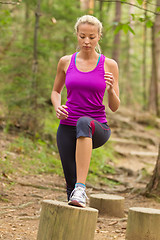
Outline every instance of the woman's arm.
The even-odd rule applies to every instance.
[[[108,105],[110,109],[114,112],[119,108],[120,103],[119,94],[119,90],[118,77],[119,75],[118,66],[116,62],[114,60],[110,59],[107,58],[105,62],[105,69],[107,69],[107,71],[104,76],[107,87],[108,97]]]
[[[66,73],[65,75],[66,62],[67,58],[66,57],[62,57],[59,62],[58,64],[56,77],[54,82],[53,89],[51,95],[51,100],[56,112],[56,115],[58,119],[66,119],[68,117],[67,106],[63,105],[61,105],[61,93],[63,89],[65,83],[65,79]]]

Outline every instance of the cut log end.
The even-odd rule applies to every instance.
[[[99,210],[99,214],[102,215],[107,215],[115,217],[124,217],[124,198],[120,196],[107,194],[94,194],[90,196],[90,207],[91,207],[95,208]]]

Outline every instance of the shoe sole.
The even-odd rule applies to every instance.
[[[77,202],[79,201],[73,200],[71,201],[67,204],[74,206],[81,207],[85,208],[86,206],[84,204]]]

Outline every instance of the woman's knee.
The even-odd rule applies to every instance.
[[[84,117],[79,118],[77,122],[77,127],[76,125],[77,129],[76,128],[77,132],[77,138],[82,137],[88,137],[92,138],[92,127],[90,123],[91,123],[92,119],[88,117],[84,116]]]
[[[90,120],[88,117],[84,116],[84,117],[79,118],[77,122],[77,127],[82,127],[80,128],[88,127]]]

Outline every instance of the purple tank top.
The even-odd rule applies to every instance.
[[[106,123],[107,122],[106,118],[105,107],[103,104],[103,99],[106,87],[106,84],[104,78],[104,66],[105,56],[101,54],[100,59],[96,67],[91,71],[87,72],[83,72],[77,69],[75,62],[76,53],[74,53],[71,58],[71,61],[66,73],[66,78],[65,83],[67,90],[67,100],[66,104],[68,113],[68,118],[59,122],[62,124],[76,126],[77,121],[80,117],[85,116],[91,117],[98,121],[102,123]]]

